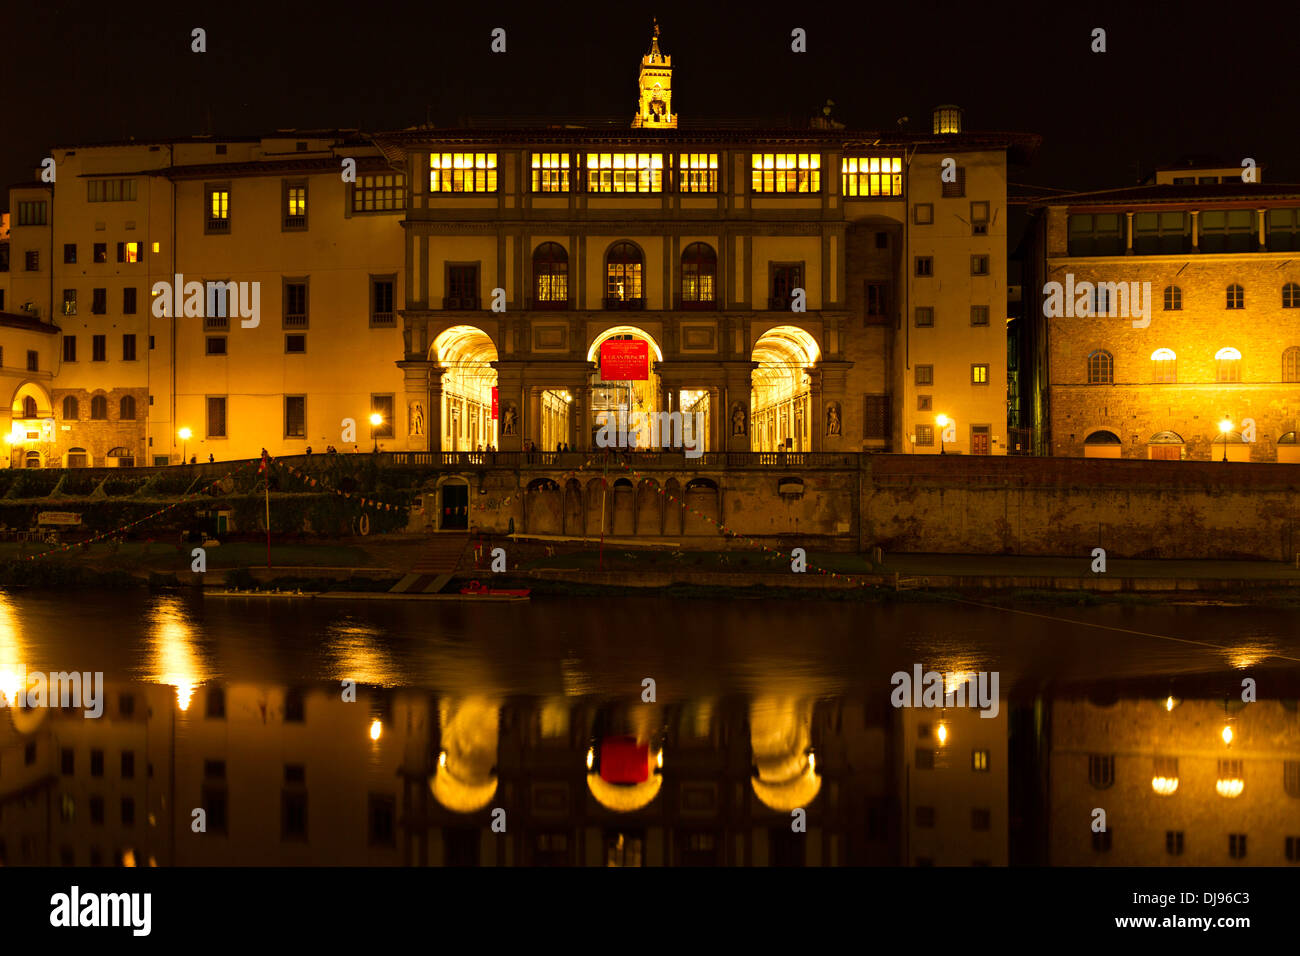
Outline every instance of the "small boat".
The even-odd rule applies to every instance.
[[[475,579],[460,589],[460,594],[472,596],[497,596],[526,597],[530,595],[531,589],[496,589],[490,588]]]

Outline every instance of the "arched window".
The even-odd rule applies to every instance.
[[[1240,309],[1244,308],[1244,290],[1242,286],[1234,283],[1227,287],[1226,294],[1226,309]]]
[[[92,398],[91,405],[91,420],[107,420],[107,401],[104,395],[97,395]]]
[[[1282,381],[1286,383],[1293,383],[1300,382],[1300,347],[1292,346],[1284,350],[1282,361]]]
[[[1160,384],[1172,384],[1177,382],[1176,355],[1171,349],[1161,348],[1154,351],[1151,356],[1153,364],[1153,382]]]
[[[1182,292],[1180,287],[1174,286],[1169,286],[1164,289],[1164,310],[1169,311],[1182,310]]]
[[[611,245],[606,258],[607,280],[605,307],[609,309],[635,309],[644,307],[643,288],[643,256],[639,248],[631,242],[621,241]]]
[[[540,309],[567,309],[569,302],[568,271],[568,254],[563,246],[555,242],[546,242],[539,245],[533,253],[534,295],[534,307]]]
[[[133,421],[136,417],[136,408],[134,396],[126,395],[120,400],[119,419],[125,421]]]
[[[22,417],[26,419],[33,419],[38,417],[38,410],[36,400],[30,396],[24,396],[23,401],[23,410]]]
[[[1107,789],[1114,783],[1115,775],[1115,759],[1114,755],[1089,754],[1088,775],[1090,784],[1097,789]]]
[[[1113,384],[1113,358],[1110,352],[1099,350],[1092,353],[1088,359],[1088,384]]]
[[[35,451],[27,451],[25,459],[25,468],[41,468],[41,457],[39,452]]]
[[[79,418],[79,404],[77,400],[74,396],[66,396],[63,401],[62,410],[62,416],[65,420],[74,421]]]
[[[1219,350],[1215,355],[1217,376],[1217,381],[1221,383],[1233,383],[1240,382],[1240,371],[1241,353],[1234,348],[1226,347]]]
[[[681,268],[681,305],[683,309],[702,308],[712,308],[716,306],[717,256],[715,250],[708,243],[696,242],[687,246],[682,253]]]
[[[1282,308],[1300,308],[1300,285],[1293,283],[1287,283],[1283,286],[1282,293]]]

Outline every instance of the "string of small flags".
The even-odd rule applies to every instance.
[[[178,500],[138,519],[108,531],[101,532],[82,542],[61,544],[46,551],[31,555],[24,556],[23,560],[33,560],[53,554],[60,553],[92,544],[118,535],[207,493],[209,489],[230,478],[254,463],[250,461],[242,464]]]
[[[331,487],[322,480],[307,474],[287,463],[272,458],[271,463],[281,468],[290,474],[302,480],[311,487],[320,489],[357,502],[363,507],[386,511],[395,511],[400,510],[400,506],[366,497],[358,493],[346,492]]]

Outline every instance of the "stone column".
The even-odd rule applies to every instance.
[[[1191,210],[1191,238],[1193,251],[1199,252],[1199,210]]]
[[[441,397],[441,381],[444,369],[429,361],[404,361],[396,363],[404,372],[403,398],[405,414],[404,420],[399,409],[394,409],[394,416],[399,421],[405,421],[408,433],[405,448],[413,452],[438,450],[441,431],[439,414]],[[395,428],[393,437],[401,439]]]
[[[1257,251],[1262,252],[1267,251],[1266,234],[1266,210],[1261,208],[1257,210],[1258,218],[1258,246]]]
[[[570,414],[571,448],[578,451],[590,451],[592,439],[591,434],[591,386],[585,383],[571,389],[574,399]]]
[[[1126,244],[1125,255],[1133,255],[1133,221],[1134,213],[1130,211],[1126,213]]]

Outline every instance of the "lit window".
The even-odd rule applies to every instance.
[[[663,158],[662,154],[640,153],[588,153],[586,157],[587,189],[593,193],[662,193],[663,175]]]
[[[842,160],[842,172],[843,194],[847,197],[890,197],[902,195],[901,157],[847,157]]]
[[[570,193],[570,155],[566,153],[532,153],[531,160],[532,191],[536,193]]]
[[[718,153],[692,153],[678,155],[678,190],[683,193],[712,193],[717,191]]]
[[[303,182],[285,183],[284,190],[284,196],[283,229],[290,230],[305,229],[307,222],[307,184]]]
[[[229,186],[209,186],[206,190],[207,197],[205,222],[207,232],[229,232],[230,214],[229,208],[230,196]]]
[[[989,764],[990,752],[986,750],[974,750],[972,753],[972,771],[987,772],[989,769]]]
[[[611,247],[607,257],[607,298],[606,307],[619,307],[618,303],[640,302],[642,298],[643,257],[639,249],[631,243],[626,241],[616,243]]]
[[[1221,383],[1235,383],[1240,381],[1240,369],[1241,353],[1234,348],[1226,347],[1217,352],[1215,356],[1217,376],[1217,381]]]
[[[971,367],[971,383],[974,385],[985,385],[989,384],[989,365],[985,364],[973,364]]]
[[[716,290],[717,256],[713,248],[706,243],[692,243],[683,250],[681,268],[681,300],[683,308],[709,306],[715,303]]]
[[[1161,348],[1154,351],[1151,356],[1153,364],[1153,382],[1160,384],[1172,384],[1177,382],[1176,361],[1176,354],[1168,348]]]
[[[430,157],[430,191],[436,193],[488,193],[497,191],[497,153],[433,153]]]
[[[821,191],[820,168],[821,154],[798,154],[794,153],[766,154],[754,153],[751,158],[752,180],[752,190],[757,193],[817,193]]]
[[[542,308],[567,308],[569,299],[568,282],[568,255],[563,246],[554,242],[546,242],[539,245],[533,254],[533,271],[535,286],[534,306]]]

